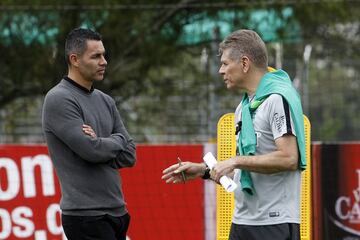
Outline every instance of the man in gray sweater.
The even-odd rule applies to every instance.
[[[103,80],[106,66],[105,51],[100,34],[90,30],[78,28],[70,32],[65,42],[65,56],[68,67],[68,74],[53,88],[46,95],[43,107],[42,124],[50,155],[60,182],[62,194],[60,205],[62,212],[62,223],[65,234],[69,240],[93,239],[120,240],[125,240],[130,218],[126,208],[121,186],[121,179],[118,169],[135,165],[135,144],[125,128],[114,101],[111,97],[92,87],[94,82]]]

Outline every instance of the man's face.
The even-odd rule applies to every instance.
[[[242,66],[240,62],[241,61],[237,61],[230,58],[231,49],[225,49],[222,54],[221,57],[221,66],[219,70],[219,74],[221,74],[226,85],[227,89],[235,90],[238,89],[242,89],[243,81],[244,73],[243,75]]]
[[[87,47],[83,54],[79,55],[79,72],[86,81],[99,81],[103,80],[107,62],[105,58],[105,49],[102,42],[103,41],[89,40],[87,42]]]

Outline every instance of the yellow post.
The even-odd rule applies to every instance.
[[[311,185],[311,154],[310,150],[311,140],[311,125],[309,120],[304,114],[304,120],[305,142],[306,157],[307,165],[306,170],[302,171],[301,202],[301,211],[300,209],[301,219],[300,232],[301,240],[311,240],[312,228],[312,203],[311,198],[312,200]]]
[[[302,173],[301,200],[301,219],[300,232],[302,240],[311,240],[312,226],[311,211],[312,213],[311,194],[311,156],[310,151],[311,135],[310,131],[311,127],[309,119],[304,115],[305,142],[306,152],[307,168]],[[219,121],[217,127],[217,160],[222,161],[236,155],[235,125],[233,113],[229,113],[222,116]],[[228,240],[234,206],[234,198],[233,194],[226,193],[223,187],[217,186],[217,212],[216,210],[217,218],[217,240]]]
[[[229,113],[222,116],[218,122],[217,129],[217,157],[218,161],[222,161],[227,159],[233,156],[235,156],[236,152],[235,128],[234,119],[234,113]],[[221,186],[217,185],[217,213],[216,211],[217,219],[217,240],[228,240],[229,232],[232,220],[232,216],[234,207],[234,198],[233,193],[227,193]]]

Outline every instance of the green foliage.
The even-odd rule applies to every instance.
[[[0,35],[0,47],[2,54],[0,73],[3,77],[2,86],[0,90],[0,107],[23,95],[34,95],[43,94],[61,78],[66,72],[63,49],[65,37],[70,30],[78,26],[91,28],[100,32],[103,36],[109,55],[108,80],[100,87],[105,91],[122,96],[126,99],[144,90],[144,85],[141,80],[146,76],[151,67],[171,64],[175,59],[171,57],[174,52],[179,50],[172,42],[176,37],[163,36],[159,33],[163,23],[159,23],[157,19],[164,13],[143,12],[139,19],[139,11],[83,11],[79,9],[71,11],[14,11],[0,15],[0,24],[2,31]]]
[[[170,1],[159,0],[143,1],[121,0],[106,0],[101,2],[93,0],[73,0],[69,1],[49,0],[18,1],[2,0],[0,6],[0,73],[2,77],[0,81],[0,109],[4,109],[17,99],[29,96],[42,96],[67,73],[63,49],[65,37],[70,30],[79,26],[91,28],[102,34],[107,52],[108,66],[105,80],[96,87],[116,97],[117,103],[127,110],[123,113],[133,130],[139,126],[147,126],[139,138],[145,141],[152,141],[147,137],[153,134],[165,134],[177,127],[184,133],[195,135],[204,131],[201,126],[193,123],[208,118],[211,111],[221,112],[225,109],[234,109],[234,105],[218,109],[210,109],[208,102],[210,94],[214,94],[219,98],[230,96],[216,76],[217,68],[213,50],[208,57],[212,60],[210,71],[204,73],[199,59],[203,48],[214,49],[214,43],[211,39],[212,32],[204,33],[197,41],[182,41],[185,33],[189,40],[193,40],[189,26],[195,22],[201,23],[197,29],[207,26],[218,26],[221,34],[241,28],[263,28],[269,32],[269,42],[275,39],[285,44],[285,68],[294,76],[302,62],[303,46],[309,43],[314,46],[309,79],[311,107],[310,118],[313,124],[314,140],[323,140],[352,139],[360,138],[358,90],[350,90],[349,86],[356,85],[356,76],[347,77],[346,59],[351,59],[353,64],[360,61],[359,39],[353,40],[346,31],[339,31],[347,24],[357,23],[360,12],[360,1],[228,1],[216,7],[211,7],[212,0],[207,5],[202,1],[183,0],[179,2],[190,6],[186,7]],[[316,59],[325,59],[327,64],[325,69],[318,69]],[[321,87],[322,91],[332,93],[338,91],[339,95],[332,95],[330,101],[327,96],[316,91]],[[267,13],[261,21],[255,22],[254,12]],[[199,110],[199,115],[185,115],[186,109]],[[184,112],[185,117],[181,118],[173,111]],[[339,65],[329,65],[338,60]],[[328,82],[330,74],[334,80]],[[359,29],[353,35],[358,37]],[[235,4],[228,8],[226,4]],[[341,109],[342,115],[336,114]],[[342,85],[340,79],[347,83]],[[340,119],[345,116],[346,120]]]

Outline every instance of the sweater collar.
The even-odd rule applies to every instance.
[[[64,79],[65,80],[70,83],[74,86],[81,90],[82,91],[86,92],[87,93],[92,93],[94,91],[94,87],[92,85],[90,90],[89,90],[86,88],[82,86],[67,76],[65,76]]]

